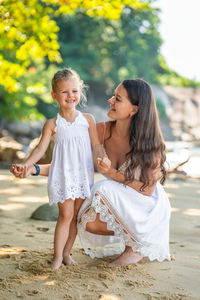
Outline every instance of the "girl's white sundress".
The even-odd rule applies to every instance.
[[[86,119],[80,111],[73,123],[67,122],[58,112],[57,117],[54,138],[55,143],[53,153],[51,165],[48,178],[48,192],[50,205],[55,204],[59,202],[63,203],[67,199],[73,199],[80,198],[84,199],[91,196],[91,188],[93,184],[94,172],[92,153],[89,131],[89,125]]]
[[[152,196],[145,196],[130,187],[112,180],[108,179],[97,182],[93,187],[91,197],[85,200],[79,211],[78,222],[78,231],[81,242],[85,252],[93,258],[122,253],[126,245],[132,247],[133,251],[140,252],[143,257],[148,257],[151,261],[155,260],[162,261],[166,259],[170,261],[169,246],[169,223],[171,210],[168,198],[161,184],[157,183]],[[86,231],[86,226],[87,222],[93,222],[96,218],[98,212],[100,216],[100,220],[107,223],[107,228],[114,232],[114,236],[96,235]],[[120,167],[119,171],[123,174],[127,162]],[[136,179],[139,179],[139,172],[137,171]]]

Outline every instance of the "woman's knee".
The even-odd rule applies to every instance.
[[[86,231],[90,232],[91,233],[95,233],[96,231],[96,226],[95,222],[88,222],[86,225]]]
[[[107,189],[108,183],[109,180],[100,180],[102,181],[97,181],[99,182],[95,183],[92,189],[92,194],[94,195],[95,193],[102,192],[102,191]]]
[[[86,231],[90,232],[91,233],[96,233],[96,234],[98,233],[99,234],[101,230],[101,223],[99,219],[99,214],[96,215],[96,220],[92,222],[87,222],[86,225]]]
[[[107,179],[108,180],[102,180],[96,183],[95,184],[93,187],[92,191],[92,195],[95,196],[100,195],[102,194],[106,196],[106,195],[110,195],[111,190],[113,192],[114,192],[116,188],[114,185],[115,185],[115,182]],[[112,181],[112,185],[111,183]]]

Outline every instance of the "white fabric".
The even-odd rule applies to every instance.
[[[89,125],[86,119],[80,111],[78,115],[73,123],[68,122],[58,114],[57,117],[54,138],[55,144],[53,152],[52,160],[48,178],[48,192],[50,205],[60,202],[62,203],[67,199],[73,199],[80,198],[84,199],[91,196],[91,188],[93,184],[94,172],[92,155],[91,144],[89,133]]]
[[[79,212],[78,221],[78,232],[84,251],[92,257],[102,257],[108,255],[118,254],[124,251],[125,245],[132,247],[133,251],[140,252],[143,257],[148,257],[151,261],[154,260],[162,261],[166,259],[170,260],[169,247],[169,231],[170,207],[169,201],[163,188],[158,182],[152,196],[145,196],[131,188],[115,181],[111,180],[104,180],[98,182],[93,186],[91,199],[85,200]],[[106,222],[108,229],[114,231],[114,236],[97,235],[90,233],[85,230],[87,222],[95,221],[97,212],[99,213],[101,221]]]

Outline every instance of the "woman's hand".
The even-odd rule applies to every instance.
[[[109,171],[111,167],[111,162],[106,155],[105,157],[104,155],[103,159],[99,158],[97,158],[98,171],[103,174],[106,174],[108,171],[109,173]]]

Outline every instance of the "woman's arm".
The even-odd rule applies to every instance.
[[[149,185],[143,190],[141,190],[141,189],[144,184],[142,181],[134,180],[133,181],[129,183],[125,183],[125,178],[124,174],[113,168],[108,166],[107,165],[104,161],[105,160],[101,160],[99,163],[99,169],[102,174],[116,181],[124,184],[129,186],[134,189],[138,192],[142,194],[147,196],[151,196],[155,188],[157,180],[160,178],[160,168],[158,168],[153,171],[153,175],[151,175],[150,176],[151,172],[149,172]]]

